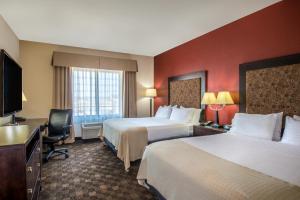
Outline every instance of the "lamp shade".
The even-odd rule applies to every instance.
[[[233,104],[234,104],[233,100],[229,92],[227,91],[220,91],[222,92],[218,92],[217,98],[216,100],[216,104],[224,105]]]
[[[201,104],[207,105],[216,104],[216,97],[214,93],[212,92],[205,92],[201,102]]]
[[[157,96],[157,92],[156,89],[150,88],[152,89],[146,89],[146,96],[149,97],[156,97]]]
[[[27,101],[27,99],[23,91],[22,94],[22,101],[25,102]]]

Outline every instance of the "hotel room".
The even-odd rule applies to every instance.
[[[0,15],[0,200],[126,200],[172,200],[261,199],[296,200],[300,198],[300,0],[239,0],[217,1],[202,0],[120,1],[92,0],[62,1],[52,0],[36,1],[9,0],[1,2]]]

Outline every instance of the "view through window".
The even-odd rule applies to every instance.
[[[117,118],[122,117],[122,71],[108,70],[96,69],[80,68],[72,68],[72,78],[73,112],[74,123],[91,122],[101,122],[106,119],[113,118]]]

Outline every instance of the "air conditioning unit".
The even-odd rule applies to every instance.
[[[88,139],[99,138],[100,132],[102,132],[102,130],[103,124],[101,123],[82,123],[81,125],[81,129],[82,139]]]

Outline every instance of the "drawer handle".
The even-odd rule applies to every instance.
[[[39,163],[36,164],[38,168],[39,167],[42,165]]]
[[[27,172],[32,173],[32,167],[27,167]]]
[[[37,151],[40,152],[40,147],[37,147]]]
[[[27,189],[27,193],[30,194],[34,193],[33,192],[33,190],[31,189]]]

